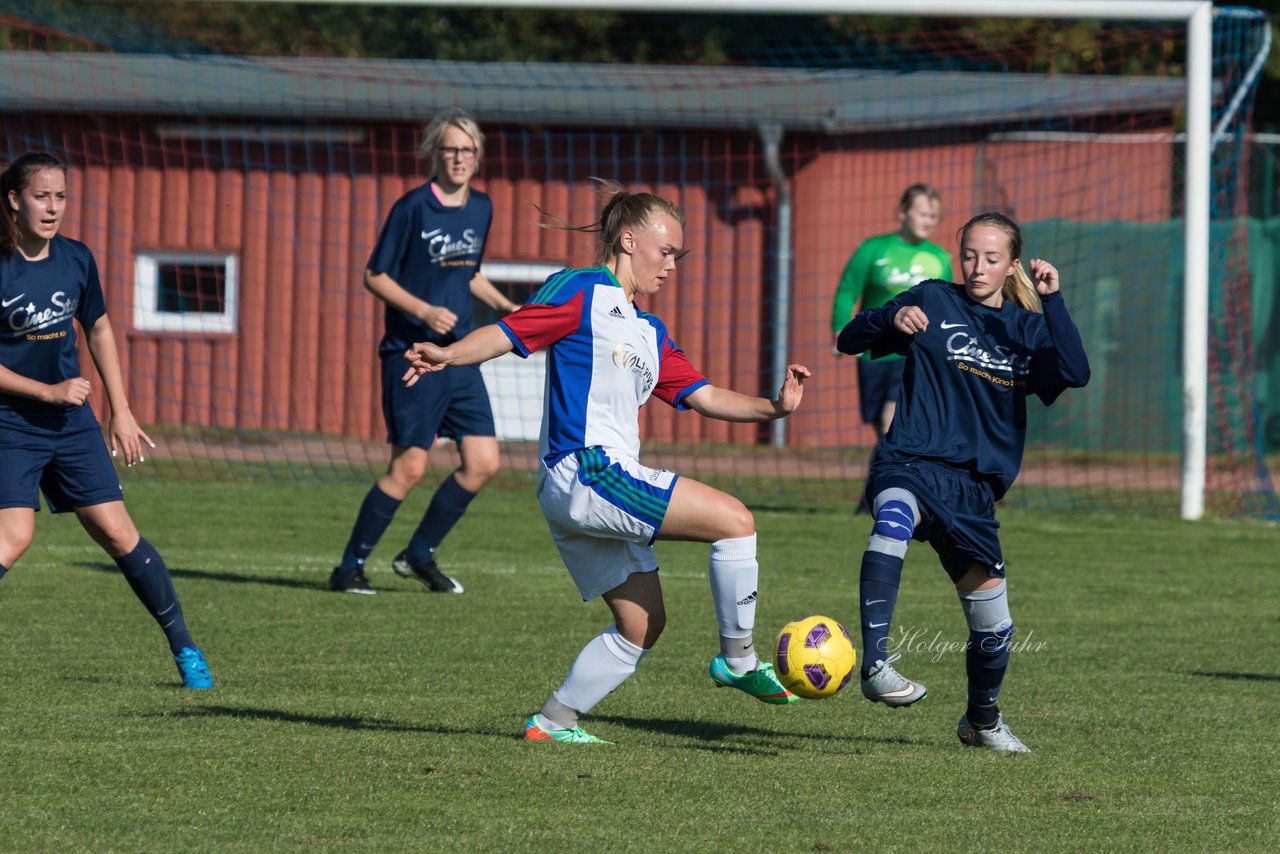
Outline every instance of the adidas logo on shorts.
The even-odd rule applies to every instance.
[[[616,317],[621,319],[625,319],[623,314],[619,307],[615,306],[610,310],[609,315],[612,317]]]

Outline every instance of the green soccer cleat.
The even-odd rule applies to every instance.
[[[610,744],[614,743],[597,737],[588,733],[578,726],[566,729],[544,729],[538,723],[536,713],[528,721],[523,731],[523,739],[529,741],[550,741],[579,744]]]
[[[761,661],[757,668],[745,674],[738,674],[731,670],[722,654],[712,659],[709,668],[709,674],[718,687],[731,687],[736,688],[766,703],[773,704],[788,704],[796,701],[800,698],[789,691],[779,682],[771,664]]]

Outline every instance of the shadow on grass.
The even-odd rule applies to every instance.
[[[593,719],[651,733],[693,740],[706,743],[696,746],[700,749],[713,749],[718,751],[752,753],[775,753],[777,748],[790,749],[778,742],[796,739],[825,741],[837,738],[858,744],[881,744],[897,746],[923,745],[930,743],[924,740],[894,736],[882,737],[871,737],[859,735],[829,735],[789,732],[721,722],[672,719],[638,718],[623,716],[595,716]],[[746,748],[722,743],[727,739],[741,736],[761,739],[765,744],[760,748]]]
[[[327,576],[312,578],[291,578],[209,571],[198,569],[185,569],[170,567],[170,574],[173,578],[202,580],[241,584],[251,584],[328,592]],[[120,569],[114,564],[95,561],[80,561],[71,565],[80,568],[120,575]],[[401,593],[406,591],[392,588],[378,587],[378,593]]]
[[[1238,672],[1189,671],[1187,675],[1199,677],[1227,680],[1269,682],[1280,682],[1280,675]]]
[[[423,726],[389,720],[350,715],[312,715],[273,709],[240,708],[225,706],[202,706],[193,708],[161,713],[140,713],[141,717],[169,718],[174,717],[205,718],[230,718],[245,720],[290,723],[344,730],[455,734],[461,732],[483,735],[496,735],[494,732]]]

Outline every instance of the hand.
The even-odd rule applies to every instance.
[[[448,333],[457,323],[457,315],[447,308],[429,305],[418,317],[433,331],[440,334]]]
[[[1043,296],[1058,292],[1060,287],[1058,270],[1051,264],[1043,259],[1031,259],[1030,264],[1031,279],[1035,285],[1037,293]]]
[[[81,406],[86,402],[91,390],[91,383],[83,377],[76,377],[48,386],[46,402],[52,405],[62,405]]]
[[[126,410],[121,413],[113,412],[112,417],[106,426],[113,458],[122,453],[127,468],[146,460],[143,454],[143,441],[153,449],[157,446],[145,432],[140,429],[130,411]]]
[[[923,310],[917,306],[904,306],[897,311],[893,320],[894,327],[904,334],[913,335],[926,330],[929,322]]]
[[[787,373],[778,397],[774,402],[775,412],[780,416],[788,415],[793,412],[799,407],[803,394],[803,381],[812,374],[806,366],[792,364],[787,366]]]
[[[429,343],[421,342],[413,345],[405,352],[404,357],[411,365],[402,378],[407,387],[412,387],[424,373],[439,371],[451,364],[454,358],[449,351]]]

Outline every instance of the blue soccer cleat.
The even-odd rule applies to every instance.
[[[201,690],[213,688],[213,679],[203,654],[198,648],[184,647],[174,658],[182,679],[182,688]]]

